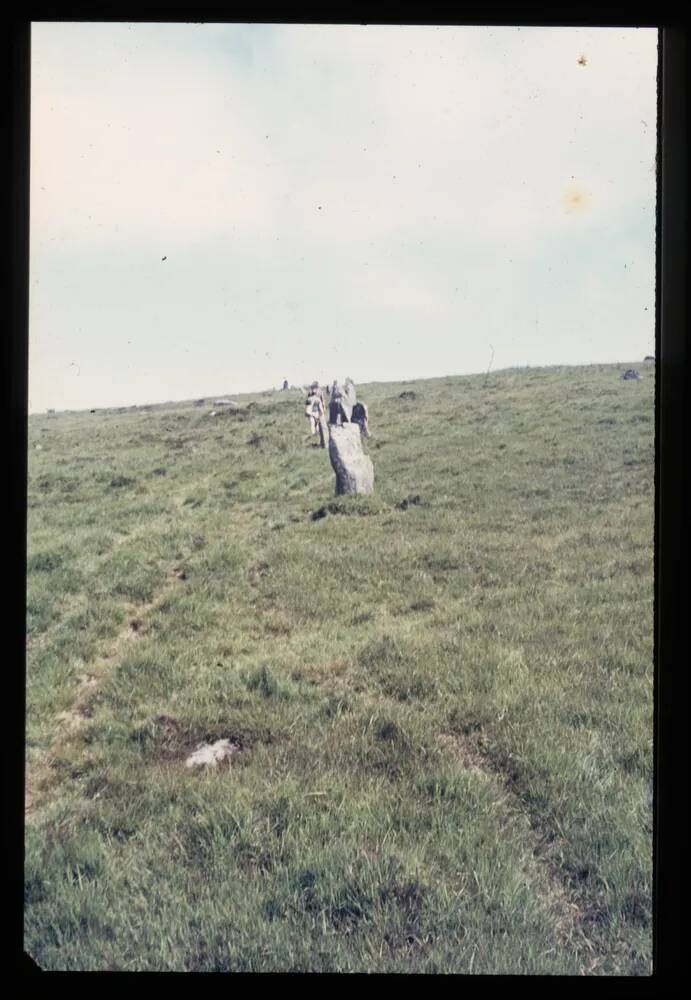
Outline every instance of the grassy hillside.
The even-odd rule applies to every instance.
[[[298,393],[244,396],[239,411],[183,403],[144,411],[48,414],[30,419],[27,723],[26,947],[45,969],[72,969],[649,974],[651,954],[651,853],[654,372],[640,365],[641,381],[621,381],[622,366],[522,370],[358,388],[370,409],[376,490],[372,497],[335,500],[329,457],[309,440]],[[199,775],[183,765],[198,743],[222,737],[240,746],[229,767]]]

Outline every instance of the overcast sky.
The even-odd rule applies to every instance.
[[[468,373],[517,365],[580,364],[640,360],[654,349],[655,189],[657,32],[653,29],[39,23],[32,27],[30,411],[124,405],[199,397],[351,376],[357,383]]]

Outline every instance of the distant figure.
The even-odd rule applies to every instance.
[[[335,425],[339,422],[341,391],[338,382],[334,379],[330,392],[329,415],[329,425]]]
[[[639,372],[633,369],[630,369],[621,375],[621,378],[625,380],[637,380],[641,378]]]
[[[284,379],[282,387],[282,391],[288,390],[289,388],[289,384],[287,379]]]
[[[351,421],[359,425],[362,436],[369,438],[371,436],[368,426],[368,410],[367,406],[364,402],[360,401],[354,405],[352,410]]]
[[[305,414],[308,420],[311,436],[319,431],[320,441],[320,447],[326,448],[326,437],[327,431],[326,426],[324,402],[316,392],[311,391],[305,402]]]
[[[310,393],[316,395],[324,404],[324,395],[323,391],[319,385],[318,381],[315,380],[310,387]]]
[[[349,414],[346,408],[346,400],[342,389],[336,379],[332,386],[331,391],[329,409],[329,424],[334,426],[349,422]]]

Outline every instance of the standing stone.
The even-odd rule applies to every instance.
[[[347,423],[342,425],[332,425],[330,429],[329,454],[332,466],[336,474],[336,495],[353,494],[368,494],[374,491],[374,473],[372,461],[364,452],[362,448],[360,428],[358,424]]]

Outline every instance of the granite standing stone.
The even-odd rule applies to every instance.
[[[374,491],[374,473],[372,461],[363,451],[359,424],[347,423],[342,425],[334,425],[330,427],[329,455],[336,477],[336,495],[357,494],[368,494]]]

